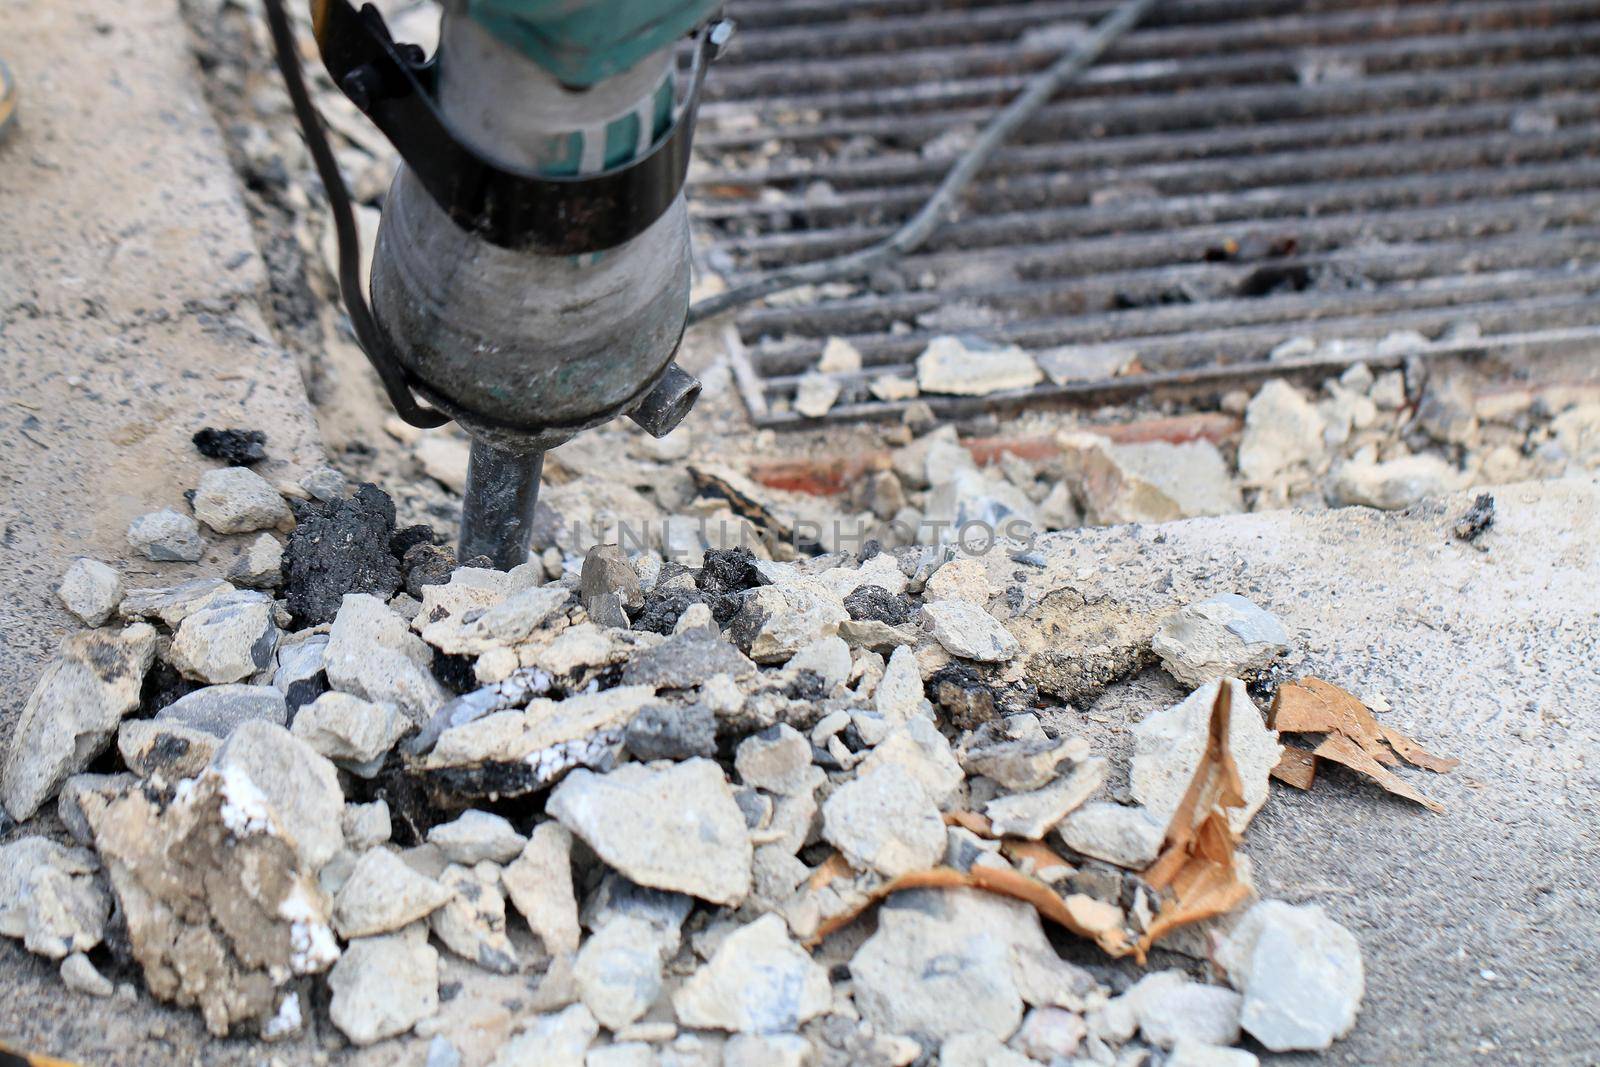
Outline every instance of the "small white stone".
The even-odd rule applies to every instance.
[[[85,557],[79,557],[67,568],[57,589],[57,595],[66,608],[88,626],[95,627],[102,625],[113,615],[121,601],[123,589],[120,577],[114,569],[102,562]]]
[[[652,926],[642,919],[618,915],[607,922],[583,944],[574,963],[574,976],[579,996],[601,1024],[613,1032],[638,1020],[656,1000],[662,989],[662,963],[660,949]]]
[[[188,615],[179,626],[173,638],[168,657],[174,667],[189,678],[215,685],[240,681],[269,668],[280,634],[276,625],[272,601],[262,593],[239,591],[211,600],[207,606]]]
[[[1252,1036],[1274,1051],[1325,1049],[1353,1028],[1364,992],[1364,968],[1359,944],[1351,933],[1315,905],[1294,906],[1278,901],[1262,901],[1251,908],[1217,949],[1217,962],[1244,996],[1242,1025]]]
[[[395,934],[352,941],[327,978],[332,997],[329,1010],[332,1021],[350,1041],[362,1046],[409,1031],[416,1023],[438,1012],[438,954],[423,937],[410,930]]]
[[[780,723],[741,741],[735,753],[735,769],[744,784],[780,795],[794,795],[814,789],[816,785],[816,770],[813,765],[811,744],[800,733],[786,723]]]
[[[261,533],[245,548],[230,566],[227,578],[237,586],[254,589],[274,589],[282,584],[283,544],[270,533]]]
[[[193,518],[169,508],[139,516],[129,526],[126,537],[130,547],[155,561],[170,561],[197,562],[204,553],[205,543],[200,534],[198,525]]]
[[[1200,686],[1220,677],[1242,677],[1265,668],[1288,647],[1288,635],[1281,622],[1246,598],[1230,592],[1187,605],[1164,621],[1151,640],[1152,648],[1170,674],[1188,686]]]
[[[298,710],[291,732],[328,759],[365,764],[384,756],[409,729],[411,723],[391,704],[377,704],[347,693],[329,691]]]
[[[259,475],[245,467],[226,467],[206,471],[201,477],[192,502],[195,517],[216,532],[224,534],[246,533],[291,525],[294,518],[282,497],[272,485]]]
[[[346,939],[370,936],[395,931],[424,918],[451,900],[451,891],[436,881],[417,872],[394,853],[384,848],[373,848],[362,855],[335,897],[334,923],[339,934]]]
[[[1168,828],[1142,807],[1130,807],[1108,802],[1090,803],[1067,816],[1059,826],[1060,837],[1067,846],[1080,854],[1135,870],[1142,870],[1156,859]]]
[[[916,361],[917,383],[923,393],[981,396],[1003,391],[1029,388],[1044,380],[1044,374],[1031,355],[1016,345],[1001,347],[967,341],[951,336],[941,336],[933,339]]]
[[[585,1054],[598,1035],[599,1025],[587,1007],[581,1004],[575,1004],[557,1013],[534,1016],[501,1049],[488,1067],[584,1067]]]
[[[1005,662],[1015,657],[1020,648],[1018,641],[992,616],[980,606],[966,601],[950,599],[925,604],[922,610],[923,620],[933,637],[952,655],[981,662],[996,663]]]
[[[389,841],[392,831],[390,811],[387,802],[381,798],[369,803],[346,803],[342,817],[342,825],[347,845],[359,854]]]
[[[1093,757],[1082,762],[1069,773],[1039,790],[1005,796],[989,802],[984,809],[997,835],[1020,837],[1029,840],[1038,840],[1071,812],[1079,807],[1101,787],[1108,773],[1108,764],[1103,758]]]
[[[1242,1049],[1221,1047],[1186,1038],[1179,1038],[1164,1062],[1164,1067],[1259,1067],[1259,1059],[1252,1053]]]
[[[572,845],[572,834],[557,822],[547,821],[536,826],[521,855],[502,872],[502,881],[515,907],[524,917],[533,933],[540,938],[547,953],[553,956],[575,952],[579,946],[580,932],[577,903],[574,894],[570,856]]]
[[[69,988],[92,996],[104,998],[112,996],[115,990],[112,982],[97,971],[87,956],[80,952],[76,952],[67,956],[62,962],[60,969],[60,975],[65,985]]]
[[[803,374],[798,383],[794,406],[795,411],[808,418],[820,418],[832,408],[842,391],[841,385],[837,379],[824,374],[814,373]]]
[[[784,920],[772,912],[726,936],[708,963],[688,979],[672,1000],[681,1026],[763,1034],[792,1032],[802,1023],[829,1010],[832,1000],[827,968],[813,961],[806,951],[790,939]]]
[[[473,809],[466,811],[454,821],[438,825],[429,830],[426,840],[440,848],[448,860],[466,867],[484,860],[505,864],[518,857],[527,845],[527,839],[517,833],[508,820],[498,815]]]
[[[946,836],[941,816],[921,784],[902,767],[888,763],[839,787],[822,806],[824,838],[840,850],[855,868],[872,869],[889,878],[934,866],[945,851]]]

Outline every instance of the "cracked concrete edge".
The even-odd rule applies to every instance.
[[[257,469],[270,480],[290,478],[323,459],[317,429],[294,362],[273,339],[260,310],[266,275],[219,131],[204,97],[176,0],[124,0],[86,7],[0,0],[0,35],[25,103],[0,157],[0,346],[7,372],[0,381],[0,477],[7,488],[0,513],[8,564],[0,573],[0,741],[6,736],[31,685],[58,639],[76,625],[55,600],[53,587],[74,555],[92,555],[118,568],[128,588],[220,572],[246,539],[210,535],[207,557],[197,565],[157,565],[131,556],[123,535],[131,518],[166,505],[185,510],[184,494],[213,462],[198,455],[188,438],[203,425],[238,426],[266,430],[271,461]]]

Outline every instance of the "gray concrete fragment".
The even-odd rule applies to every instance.
[[[327,692],[297,711],[292,728],[293,735],[303,740],[322,756],[345,763],[366,764],[382,758],[410,728],[411,722],[391,704],[371,702],[344,692]]]
[[[662,987],[662,958],[653,927],[642,919],[626,916],[617,916],[605,924],[582,945],[574,965],[574,978],[580,998],[604,1027],[615,1031],[638,1020],[659,997]]]
[[[1213,1045],[1230,1045],[1239,1039],[1242,997],[1227,988],[1197,984],[1178,971],[1164,971],[1145,975],[1125,994],[1137,1016],[1142,1037],[1160,1048],[1170,1048],[1180,1039],[1185,1038]]]
[[[100,943],[111,911],[111,898],[96,875],[100,865],[92,852],[79,848],[67,848],[42,837],[29,835],[0,847],[0,935],[21,939],[29,951],[58,961],[73,953],[87,951]]]
[[[213,685],[240,681],[269,668],[280,633],[276,625],[272,601],[262,593],[251,591],[238,591],[212,599],[203,607],[188,615],[178,627],[168,654],[169,661],[186,677]]]
[[[740,741],[735,753],[734,767],[743,784],[781,795],[794,795],[814,789],[816,784],[811,745],[804,736],[787,724],[780,723]]]
[[[383,848],[373,848],[363,854],[334,898],[334,926],[342,938],[350,939],[392,932],[425,918],[450,900],[452,891],[438,882],[419,873],[392,852]]]
[[[992,616],[980,606],[969,602],[951,599],[925,604],[922,610],[923,623],[936,640],[952,655],[985,663],[998,663],[1008,661],[1016,655],[1020,647],[1016,639]]]
[[[279,819],[281,828],[289,835],[307,868],[314,872],[343,847],[341,820],[344,800],[334,765],[279,725],[257,720],[243,723],[234,730],[215,755],[212,765],[221,775],[241,774],[254,784]]]
[[[115,990],[113,983],[98,972],[86,955],[79,951],[66,957],[62,962],[60,969],[60,975],[64,984],[70,989],[100,998],[107,998],[112,996]]]
[[[429,926],[435,936],[453,953],[484,969],[501,974],[514,974],[519,966],[518,955],[507,934],[505,904],[496,872],[493,883],[476,870],[452,863],[440,874],[439,883],[453,894],[445,904],[429,916]]]
[[[229,581],[240,587],[264,590],[276,589],[283,584],[282,564],[284,551],[282,543],[270,533],[262,533],[246,546],[230,565],[227,575]]]
[[[102,562],[85,557],[78,557],[64,574],[56,591],[63,605],[85,625],[95,627],[102,625],[114,614],[122,598],[123,587],[120,577],[114,569]]]
[[[1245,806],[1230,810],[1230,824],[1236,833],[1242,833],[1268,796],[1268,775],[1283,753],[1275,732],[1266,728],[1263,717],[1250,699],[1243,683],[1233,678],[1209,683],[1178,704],[1150,715],[1134,728],[1135,750],[1130,773],[1130,791],[1158,822],[1168,823],[1186,792],[1204,752],[1212,709],[1220,684],[1231,686],[1230,749],[1240,777]]]
[[[545,809],[587,844],[609,865],[640,885],[684,892],[718,904],[737,904],[749,892],[752,849],[744,820],[720,768],[710,760],[694,759],[660,768],[629,763],[603,776],[579,768],[565,778],[548,799]]]
[[[697,971],[672,998],[680,1025],[759,1034],[792,1032],[802,1023],[829,1010],[833,999],[826,968],[812,960],[807,952],[791,940],[782,917],[770,913],[738,929],[724,939],[708,963]]]
[[[379,937],[359,939],[351,943],[327,979],[332,995],[329,1017],[351,1042],[362,1046],[407,1032],[418,1022],[438,1011],[438,955],[424,937],[410,931]]]
[[[571,863],[572,834],[556,821],[547,821],[535,827],[521,855],[502,871],[502,881],[514,906],[524,917],[533,933],[540,938],[547,953],[553,956],[575,952],[579,946],[580,933],[577,903],[574,894]]]
[[[944,853],[946,838],[939,810],[917,779],[899,765],[887,764],[866,775],[854,778],[833,792],[822,805],[823,827],[821,836],[840,850],[855,868],[874,870],[888,878],[934,866]]]
[[[235,591],[235,587],[223,580],[214,578],[197,578],[170,586],[130,590],[124,595],[117,612],[125,620],[157,619],[170,629],[175,630],[187,615],[224,595]]]
[[[1256,904],[1246,913],[1217,949],[1216,962],[1225,970],[1231,983],[1244,994],[1241,1022],[1245,1030],[1272,1051],[1325,1049],[1353,1028],[1366,986],[1360,945],[1348,930],[1327,916],[1322,907],[1268,900]]]
[[[10,815],[19,821],[29,819],[69,775],[84,769],[107,746],[122,717],[137,708],[142,681],[155,656],[156,633],[153,627],[139,622],[120,631],[98,630],[76,633],[63,639],[56,656],[42,674],[24,706],[0,772],[0,794]]]
[[[283,693],[275,687],[241,684],[224,684],[196,689],[163,708],[155,715],[155,721],[207,733],[217,738],[226,738],[240,724],[250,721],[263,721],[282,726],[287,723],[287,710]]]
[[[415,723],[424,724],[433,711],[450,697],[431,673],[432,652],[410,631],[407,622],[376,597],[364,594],[346,594],[329,633],[329,641],[324,654],[327,677],[332,687],[372,701],[394,703]]]
[[[1188,605],[1163,622],[1152,639],[1152,648],[1168,672],[1185,684],[1195,688],[1220,677],[1248,677],[1270,665],[1288,646],[1288,634],[1278,620],[1241,595],[1228,593]]]
[[[169,508],[139,516],[127,529],[127,542],[130,547],[153,561],[197,562],[204,553],[205,543],[200,534],[198,525],[193,518]]]
[[[1143,870],[1157,857],[1168,827],[1142,807],[1130,807],[1108,802],[1097,802],[1088,804],[1067,816],[1057,828],[1065,845],[1078,853],[1134,870]]]
[[[438,846],[449,861],[466,866],[472,866],[484,860],[502,864],[518,858],[528,842],[503,816],[474,809],[466,811],[453,821],[434,826],[427,834],[428,843]]]
[[[243,467],[226,467],[206,471],[201,477],[192,504],[196,518],[218,533],[225,534],[248,533],[292,524],[293,517],[282,497],[269,482],[253,471]]]
[[[221,738],[212,732],[158,719],[148,720],[125,720],[118,729],[117,739],[118,750],[128,768],[141,778],[149,778],[159,773],[169,784],[197,774],[208,765],[221,744]]]
[[[1078,808],[1104,784],[1109,769],[1106,759],[1093,757],[1083,761],[1070,772],[1043,788],[1029,792],[1008,795],[989,802],[984,808],[996,834],[1021,837],[1028,840],[1039,840],[1071,812]]]

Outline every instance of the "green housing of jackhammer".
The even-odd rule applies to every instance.
[[[587,88],[624,71],[699,25],[720,5],[717,0],[466,0],[466,14],[502,41],[520,51],[562,83],[573,88]]]

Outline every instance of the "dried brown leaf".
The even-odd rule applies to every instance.
[[[1315,777],[1315,756],[1312,751],[1285,744],[1281,761],[1271,770],[1271,776],[1297,789],[1308,790],[1312,787]]]
[[[1426,797],[1417,790],[1371,758],[1357,745],[1342,733],[1329,733],[1314,752],[1315,756],[1342,764],[1370,779],[1388,792],[1422,805],[1437,813],[1445,811],[1443,805]]]
[[[1229,824],[1228,809],[1244,806],[1241,782],[1227,741],[1231,711],[1231,685],[1219,685],[1209,724],[1206,747],[1194,776],[1168,827],[1162,853],[1143,876],[1147,884],[1162,896],[1161,906],[1134,951],[1142,963],[1150,947],[1170,930],[1230,911],[1249,896],[1249,887],[1240,879],[1236,864],[1236,839]]]
[[[1435,756],[1420,747],[1413,739],[1397,730],[1387,726],[1382,726],[1382,736],[1401,758],[1415,766],[1437,773],[1447,773],[1459,767],[1460,762],[1457,758]]]

